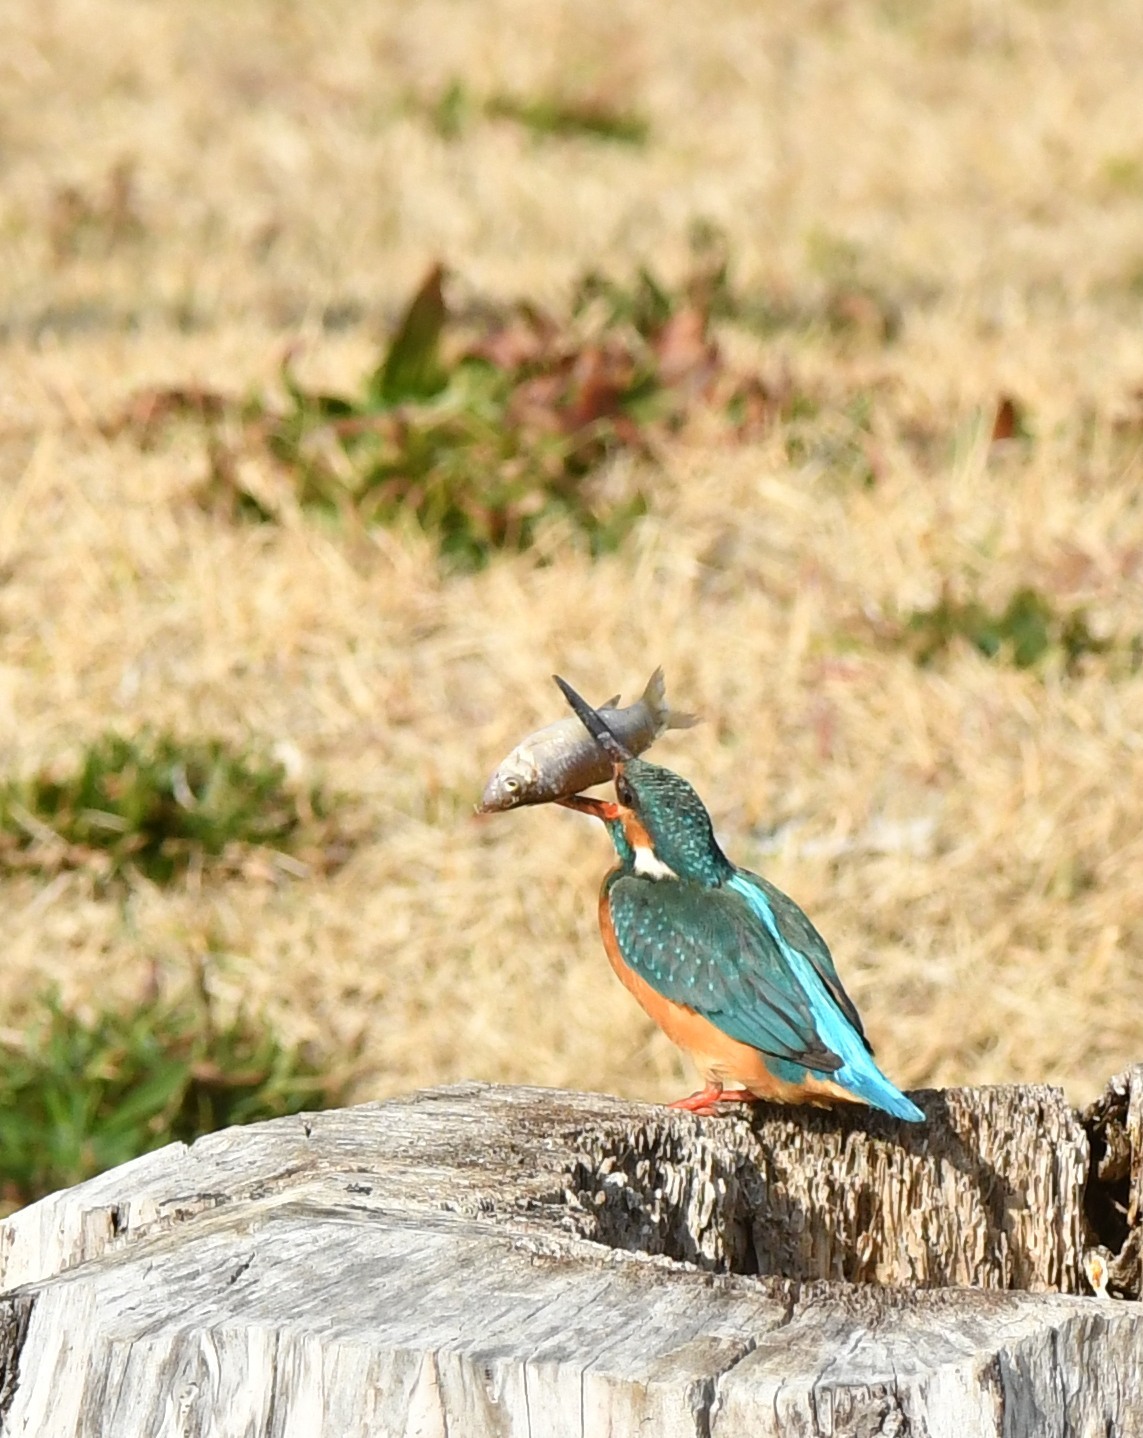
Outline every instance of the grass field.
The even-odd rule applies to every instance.
[[[653,752],[697,784],[729,853],[793,894],[827,937],[887,1070],[901,1085],[1047,1080],[1086,1101],[1113,1070],[1143,1056],[1143,93],[1143,9],[1127,0],[780,4],[532,0],[387,4],[58,0],[25,8],[0,60],[0,768],[13,777],[67,760],[106,731],[161,730],[271,746],[297,781],[345,796],[349,859],[325,873],[252,868],[108,890],[81,869],[7,872],[0,1024],[19,1029],[49,982],[77,1006],[177,987],[201,966],[220,1005],[263,1007],[289,1042],[311,1041],[363,1099],[464,1077],[573,1086],[659,1100],[686,1091],[691,1076],[610,975],[595,928],[595,893],[610,858],[604,836],[581,817],[547,808],[477,821],[471,811],[490,770],[524,733],[562,712],[553,671],[596,699],[634,695],[661,662],[673,702],[706,720]],[[711,415],[655,440],[653,460],[620,452],[601,484],[642,487],[649,510],[615,551],[596,558],[570,523],[541,524],[535,547],[465,573],[441,568],[431,536],[282,505],[274,523],[247,523],[199,502],[209,456],[201,425],[181,420],[149,444],[107,422],[147,386],[277,395],[285,350],[306,386],[356,391],[424,272],[443,261],[458,308],[522,298],[560,315],[589,268],[628,285],[641,264],[682,285],[696,223],[722,233],[742,311],[715,323],[725,362],[791,399],[745,433]],[[998,654],[973,643],[964,605],[998,623],[1022,590],[1035,595],[1039,637],[1024,668],[1002,622]],[[577,106],[638,121],[617,138],[555,125],[552,111]],[[264,455],[248,454],[252,484],[277,482]]]

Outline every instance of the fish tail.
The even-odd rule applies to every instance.
[[[667,712],[665,729],[689,729],[701,722],[699,716],[688,712],[678,711],[672,709]]]
[[[683,729],[692,727],[699,722],[697,716],[688,713],[672,710],[666,700],[664,675],[661,665],[654,672],[648,681],[639,702],[645,706],[650,715],[655,736],[660,736],[666,729]]]

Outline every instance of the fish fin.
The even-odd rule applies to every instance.
[[[699,716],[684,712],[672,710],[667,704],[663,671],[661,665],[653,673],[646,686],[640,700],[647,708],[652,718],[656,738],[668,729],[687,729],[700,722]]]
[[[702,722],[701,717],[692,713],[676,711],[672,709],[667,712],[664,729],[688,729]]]
[[[666,701],[663,669],[660,665],[655,670],[648,681],[638,702],[645,706],[651,717],[655,736],[660,735],[667,726],[670,712]]]
[[[619,706],[621,694],[617,692],[614,696],[604,702],[604,704],[596,707],[599,709],[605,709],[609,708],[613,709]]]

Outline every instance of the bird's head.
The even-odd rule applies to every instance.
[[[613,804],[580,796],[563,801],[566,806],[597,815],[608,827],[621,860],[646,877],[658,879],[684,879],[707,885],[718,885],[733,869],[716,842],[709,814],[693,787],[674,771],[641,760],[630,753],[597,712],[557,675],[555,680],[578,717],[611,760],[617,803]],[[622,832],[624,847],[617,840],[617,830]]]

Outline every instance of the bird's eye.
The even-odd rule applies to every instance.
[[[632,799],[632,792],[630,786],[624,777],[619,777],[616,782],[616,790],[617,796],[621,803],[629,805]]]

